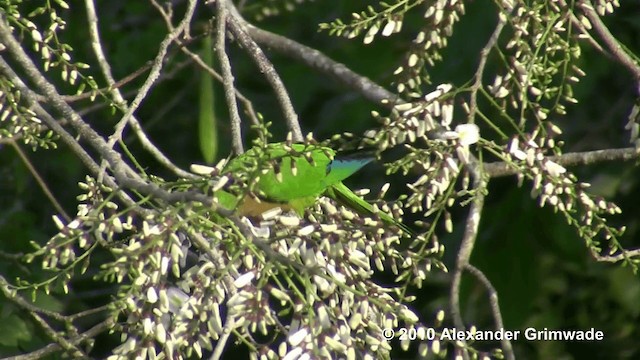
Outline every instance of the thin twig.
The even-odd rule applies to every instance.
[[[24,84],[24,83],[12,69],[9,64],[5,62],[4,58],[0,57],[0,72],[6,76],[22,94],[22,98],[26,103],[46,125],[56,133],[70,148],[87,168],[93,173],[97,175],[99,171],[99,166],[80,144],[76,141],[74,137],[65,130],[47,111],[43,109],[37,101],[37,94]],[[4,23],[0,20],[0,38],[5,42],[4,31]],[[116,186],[114,182],[108,186]],[[7,43],[12,46],[10,39]]]
[[[226,32],[226,26],[228,15],[226,4],[221,0],[216,1],[216,31],[215,48],[221,68],[225,98],[227,103],[231,124],[232,148],[236,154],[242,154],[244,150],[242,142],[241,125],[241,121],[238,110],[237,100],[235,96],[234,77],[232,71],[230,62],[226,52],[225,44]]]
[[[61,335],[52,328],[41,316],[34,312],[29,311],[28,313],[50,338],[54,341],[66,352],[70,354],[74,358],[79,358],[84,359],[88,358],[87,354],[86,354],[75,344],[68,339]],[[68,332],[77,333],[77,329],[74,328],[73,330],[67,329]],[[67,326],[71,326],[68,323]]]
[[[619,254],[613,255],[602,255],[593,250],[591,252],[595,259],[600,262],[605,262],[614,263],[622,261],[640,255],[640,249],[636,249],[632,250],[621,250]]]
[[[61,350],[62,348],[58,343],[51,343],[39,349],[29,353],[21,355],[2,358],[1,360],[30,360],[41,359],[48,355]],[[108,319],[94,326],[88,330],[82,333],[71,341],[72,344],[80,344],[80,343],[94,338],[101,333],[112,328],[114,322],[112,318],[108,318]]]
[[[174,31],[170,32],[160,44],[158,52],[153,62],[153,65],[147,78],[139,90],[138,93],[129,106],[120,121],[116,124],[114,132],[109,138],[108,144],[112,149],[116,142],[121,140],[123,131],[127,123],[128,123],[139,106],[159,77],[163,67],[168,48],[183,31],[191,20],[196,6],[197,0],[189,0],[187,9],[183,18]],[[179,169],[181,176],[189,176],[191,175]],[[137,131],[143,132],[141,128]],[[174,170],[178,168],[174,166]]]
[[[475,123],[475,116],[477,109],[477,96],[478,92],[483,85],[482,82],[487,60],[491,50],[495,47],[511,13],[513,11],[513,7],[506,13],[500,13],[498,16],[498,22],[492,34],[486,44],[482,49],[480,53],[480,60],[474,76],[474,82],[470,89],[469,112],[467,122],[470,123]]]
[[[85,0],[85,5],[87,12],[87,16],[89,27],[89,35],[92,47],[96,56],[100,68],[109,86],[112,87],[116,82],[112,75],[112,73],[110,65],[106,58],[105,54],[102,47],[101,39],[98,28],[98,18],[96,13],[94,1],[92,0]],[[116,103],[120,104],[124,103],[124,100],[116,87],[109,92],[114,96]]]
[[[62,215],[67,222],[71,222],[71,219],[59,202],[57,200],[42,177],[39,174],[37,170],[33,165],[28,157],[16,142],[12,141],[10,143],[36,181],[44,193],[55,208],[58,213]]]
[[[599,52],[605,56],[609,58],[613,59],[613,56],[600,45],[591,35],[588,30],[585,26],[575,14],[573,7],[569,7],[565,0],[559,0],[558,3],[564,8],[566,8],[569,14],[572,25],[576,28],[580,30],[579,39],[585,40]]]
[[[233,34],[235,38],[245,50],[273,89],[290,131],[292,132],[293,140],[297,142],[303,142],[303,137],[298,118],[290,98],[284,85],[277,72],[262,50],[247,33],[246,28],[246,23],[239,15],[237,11],[231,2],[227,0],[217,0],[216,3],[220,3],[228,8],[229,12],[227,19],[227,25],[229,29]]]
[[[109,302],[109,304],[104,305],[79,312],[72,315],[66,316],[64,317],[69,321],[73,321],[75,320],[86,316],[95,314],[100,312],[107,311],[111,309],[113,304]]]
[[[482,173],[475,158],[467,167],[473,178],[474,197],[470,207],[466,222],[463,238],[457,254],[456,262],[450,287],[450,311],[455,327],[458,331],[465,331],[465,327],[460,310],[460,289],[462,277],[465,268],[468,264],[474,247],[477,236],[484,203],[487,180]],[[463,351],[463,358],[468,359],[468,353]]]
[[[0,251],[0,259],[7,260],[15,261],[16,262],[20,261],[24,257],[24,253],[9,253],[4,251]],[[6,207],[2,210],[6,212]]]
[[[102,73],[106,80],[109,87],[109,91],[117,105],[126,109],[126,101],[119,90],[118,85],[113,76],[110,65],[107,60],[103,50],[100,34],[98,28],[98,18],[96,13],[94,0],[85,0],[85,4],[89,26],[89,33],[92,46]],[[128,119],[129,124],[141,143],[144,149],[148,151],[158,162],[179,176],[188,178],[194,175],[179,168],[170,161],[149,139],[135,116],[133,116],[133,111],[131,111],[131,115]],[[152,66],[148,64],[145,66]]]
[[[95,102],[85,107],[78,109],[77,112],[81,117],[91,113],[111,106],[111,104],[107,102]],[[123,93],[123,98],[128,98],[135,95],[135,90],[129,90]],[[60,119],[59,122],[64,123],[65,119]]]
[[[33,305],[25,300],[14,291],[11,290],[9,284],[4,277],[0,275],[0,290],[6,298],[20,308],[26,311],[50,338],[58,344],[63,349],[73,356],[76,357],[86,358],[88,356],[74,344],[56,332],[39,314],[44,314],[59,320],[63,319],[62,315],[57,313],[41,309]],[[77,329],[73,328],[69,331],[77,333]],[[72,327],[71,323],[66,325]]]
[[[582,0],[577,3],[581,9],[602,41],[607,47],[615,59],[632,73],[636,81],[640,83],[640,66],[623,48],[615,37],[611,33],[594,9],[593,4],[588,0]]]
[[[199,55],[191,51],[182,45],[181,50],[195,62],[201,69],[205,71],[215,79],[222,82],[223,78],[222,75],[219,74],[212,68],[205,63],[204,62]],[[251,120],[252,124],[257,125],[260,123],[256,111],[254,110],[252,102],[243,94],[236,88],[234,88],[235,96],[243,105],[245,109],[245,113],[248,115]]]
[[[82,100],[89,99],[96,95],[93,93],[97,92],[101,93],[102,92],[108,91],[112,88],[120,88],[134,80],[148,70],[151,66],[151,62],[149,62],[130,74],[121,79],[116,82],[111,86],[100,88],[94,90],[92,89],[76,95],[62,95],[61,93],[61,98],[70,103],[76,102]],[[46,99],[44,96],[38,94],[37,97],[38,101],[45,103]]]
[[[225,347],[230,337],[232,331],[235,325],[235,322],[232,316],[229,313],[226,318],[224,327],[221,335],[217,342],[216,346],[209,360],[219,360],[221,357]]]
[[[610,149],[582,152],[569,153],[557,156],[549,156],[548,159],[562,166],[567,166],[588,165],[602,162],[623,161],[638,160],[640,156],[638,149],[634,148],[623,148],[619,149]],[[488,176],[492,178],[515,175],[519,172],[518,168],[506,162],[499,162],[487,163],[483,165],[483,169]]]
[[[465,268],[483,284],[489,295],[489,300],[492,314],[494,318],[495,328],[498,331],[504,329],[504,325],[499,305],[498,293],[490,281],[482,271],[470,264],[467,264]],[[506,360],[512,360],[516,358],[510,340],[505,336],[500,341]]]
[[[397,95],[387,90],[370,79],[355,72],[343,64],[330,58],[318,50],[299,43],[291,39],[278,35],[257,27],[249,23],[245,23],[247,32],[257,43],[296,59],[313,69],[328,76],[361,94],[365,99],[389,109],[401,101]]]
[[[11,289],[11,284],[0,274],[0,288],[5,297],[9,299],[21,308],[26,311],[32,313],[37,313],[45,315],[50,317],[58,321],[65,321],[64,316],[56,312],[40,308],[29,302],[18,295]]]

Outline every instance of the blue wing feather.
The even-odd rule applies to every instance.
[[[323,183],[328,187],[347,178],[370,162],[376,158],[371,153],[363,152],[346,153],[337,154],[331,162],[326,166],[326,176]]]
[[[334,171],[343,172],[349,172],[352,174],[369,163],[375,159],[372,157],[370,158],[361,158],[357,159],[353,158],[348,158],[344,159],[338,158],[334,159],[327,167],[327,173],[330,173]]]

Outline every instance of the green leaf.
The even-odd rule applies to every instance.
[[[26,342],[30,341],[32,336],[26,323],[20,317],[15,314],[8,314],[2,317],[0,323],[0,333],[4,334],[0,338],[0,345],[11,347],[15,347],[19,345],[20,342]]]
[[[216,159],[218,147],[218,137],[216,125],[214,97],[214,85],[212,77],[207,73],[203,73],[200,78],[199,107],[199,128],[198,128],[200,147],[204,161],[209,164],[213,163]],[[213,50],[211,36],[206,36],[203,41],[201,53],[202,59],[208,66],[213,67]]]

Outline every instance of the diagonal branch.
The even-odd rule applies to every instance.
[[[330,58],[318,50],[308,47],[295,41],[259,28],[246,21],[239,13],[235,7],[230,7],[231,15],[242,24],[247,34],[255,41],[272,49],[299,60],[310,67],[317,70],[322,73],[330,76],[335,80],[342,83],[360,93],[367,99],[378,104],[392,110],[395,104],[404,102],[397,95],[385,89],[368,78],[361,75],[353,71],[343,64],[336,61]]]
[[[620,43],[611,33],[595,10],[590,0],[580,0],[578,4],[591,24],[593,28],[603,42],[609,50],[611,55],[621,64],[631,72],[637,82],[640,82],[640,65],[628,54]]]
[[[96,12],[94,0],[85,0],[85,4],[89,26],[89,33],[92,46],[102,73],[106,80],[111,94],[116,104],[126,109],[126,101],[121,93],[113,76],[110,65],[105,56],[98,27],[98,18]],[[128,119],[129,124],[141,143],[143,148],[149,152],[158,162],[175,173],[178,176],[192,179],[193,175],[179,168],[170,161],[151,141],[143,130],[139,122],[135,116],[131,115]]]
[[[32,108],[38,117],[40,119],[61,138],[61,139],[76,155],[85,166],[96,176],[100,171],[98,165],[94,160],[80,144],[76,141],[74,137],[65,130],[37,101],[38,95],[28,87],[12,69],[8,63],[0,56],[0,72],[8,78],[21,93],[23,98],[28,106]],[[118,187],[111,177],[107,177],[106,182],[108,186],[115,188]],[[4,27],[3,21],[0,21],[0,39],[2,38]],[[128,201],[122,199],[129,204],[133,203],[130,199]]]
[[[14,37],[5,20],[0,19],[0,40],[24,71],[35,87],[39,91],[47,98],[49,104],[63,116],[68,122],[107,162],[116,180],[108,180],[107,185],[115,189],[122,188],[128,188],[170,203],[189,201],[199,202],[224,216],[231,216],[232,212],[222,208],[212,202],[210,197],[198,192],[180,192],[172,193],[165,190],[153,183],[146,182],[123,161],[119,153],[109,146],[104,138],[83,121],[80,117],[61,97],[54,86],[39,71]],[[74,151],[96,176],[101,172],[95,162],[69,133],[51,116],[36,103],[35,98],[36,94],[22,82],[5,61],[0,56],[0,71],[6,74],[11,80],[15,80],[16,87],[23,93],[23,97],[29,104],[34,106],[36,113],[43,116],[42,120]],[[123,192],[118,192],[127,206],[136,207],[135,203]]]
[[[0,275],[0,290],[6,298],[16,305],[19,308],[25,310],[50,338],[61,348],[74,357],[79,358],[87,358],[87,355],[79,348],[75,344],[59,334],[54,330],[40,314],[43,313],[50,315],[55,314],[54,317],[60,318],[61,316],[54,312],[43,310],[31,304],[11,289],[8,283],[4,277]],[[77,333],[77,329],[69,324],[66,325],[73,327],[70,330]]]
[[[108,319],[100,323],[99,323],[70,341],[71,344],[79,344],[83,342],[93,340],[97,335],[110,329],[113,327],[114,323],[112,319]],[[2,360],[10,359],[11,360],[24,360],[41,359],[50,354],[52,354],[63,349],[58,343],[52,343],[32,352],[8,358],[3,358]]]
[[[52,204],[58,213],[64,217],[66,221],[70,222],[71,219],[62,206],[56,198],[44,179],[40,175],[35,167],[29,158],[16,142],[12,140],[9,142],[19,156],[24,164],[32,175],[46,196]]]
[[[241,125],[241,121],[238,110],[237,100],[235,94],[234,79],[229,58],[227,55],[225,46],[226,30],[228,15],[227,8],[223,1],[216,1],[216,8],[217,12],[216,21],[216,34],[215,47],[216,53],[220,62],[224,92],[231,120],[231,126],[232,146],[235,153],[241,155],[244,151],[242,142]]]
[[[290,98],[284,85],[277,72],[262,50],[248,34],[246,28],[246,23],[241,17],[231,2],[227,0],[218,0],[219,6],[225,6],[229,13],[227,19],[227,26],[236,39],[245,50],[269,83],[274,91],[285,119],[292,134],[294,142],[302,142],[303,138],[297,113],[296,113]]]
[[[274,50],[301,61],[301,62],[323,74],[329,75],[333,79],[358,92],[366,99],[376,104],[392,109],[395,104],[400,101],[399,97],[395,94],[387,90],[370,79],[355,72],[343,64],[332,59],[316,49],[306,46],[288,38],[281,36],[259,28],[246,22],[246,28],[247,32],[256,42]]]
[[[498,18],[498,22],[486,45],[483,47],[480,53],[480,60],[474,76],[474,82],[471,87],[470,92],[469,110],[467,122],[470,123],[474,123],[475,116],[477,109],[477,96],[478,92],[482,86],[482,80],[486,66],[486,62],[491,51],[496,45],[507,21],[509,14],[514,10],[513,5],[510,9],[506,9],[509,13],[500,12]]]
[[[124,163],[119,153],[112,149],[100,135],[87,124],[80,117],[71,106],[64,101],[56,89],[54,85],[47,80],[32,61],[28,54],[26,54],[21,45],[14,37],[4,17],[0,23],[0,41],[4,44],[11,55],[24,70],[26,75],[33,83],[36,89],[42,93],[48,101],[52,108],[59,112],[78,133],[107,160],[114,173],[122,177],[126,177],[130,174],[137,177],[131,168]],[[52,119],[46,123],[59,134],[66,134],[70,136],[55,120]],[[64,140],[70,145],[77,143],[73,137]],[[7,63],[3,61],[3,67],[8,67]],[[28,90],[29,94],[35,95],[32,90]]]
[[[121,140],[123,131],[126,125],[148,93],[159,77],[163,67],[168,48],[175,40],[185,30],[192,19],[197,1],[195,0],[189,0],[187,9],[183,18],[176,28],[168,34],[160,44],[158,52],[153,62],[153,65],[147,78],[139,90],[137,95],[131,103],[120,121],[116,124],[114,133],[109,138],[108,144],[112,149],[117,141]]]

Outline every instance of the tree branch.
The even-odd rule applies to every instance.
[[[0,72],[4,74],[14,85],[21,93],[23,98],[28,106],[32,108],[38,117],[45,123],[47,127],[53,130],[61,139],[76,155],[85,166],[96,176],[100,171],[99,166],[80,144],[76,141],[74,137],[65,130],[37,101],[37,94],[28,87],[26,85],[12,69],[9,64],[5,61],[3,57],[0,57]],[[111,177],[107,177],[106,182],[109,187],[117,188],[116,184]],[[4,32],[4,19],[0,23],[0,39],[2,39]]]
[[[232,316],[228,314],[225,320],[225,325],[222,334],[218,340],[214,350],[209,360],[219,360],[223,353],[225,347],[230,337],[232,331],[235,325],[235,321]]]
[[[368,78],[353,71],[343,64],[336,61],[330,58],[318,50],[306,46],[288,38],[281,36],[259,28],[249,23],[245,23],[247,32],[256,42],[300,61],[311,68],[323,74],[329,75],[333,79],[358,92],[366,99],[378,105],[391,109],[400,99],[397,95],[385,89]]]
[[[109,91],[117,105],[127,109],[126,101],[122,95],[114,78],[109,64],[103,51],[101,39],[98,28],[98,19],[95,8],[95,4],[93,0],[85,0],[85,4],[89,26],[89,33],[92,46],[102,73],[106,80],[109,87]],[[179,168],[175,165],[150,141],[136,117],[131,115],[127,120],[133,131],[139,139],[142,146],[147,151],[161,164],[170,170],[178,176],[185,178],[193,178],[193,174]]]
[[[43,313],[59,319],[63,317],[57,313],[43,310],[33,305],[25,300],[9,288],[9,284],[4,277],[0,275],[0,289],[5,297],[13,303],[19,308],[25,310],[51,339],[56,342],[58,346],[66,351],[72,356],[82,358],[87,358],[86,354],[82,351],[74,344],[56,332],[39,314]],[[70,332],[77,332],[77,329],[70,324],[66,324],[71,327]]]
[[[303,142],[303,137],[298,118],[286,89],[276,70],[261,49],[247,33],[246,28],[246,23],[239,14],[231,2],[227,0],[217,0],[222,6],[226,6],[229,11],[227,19],[227,25],[237,40],[265,77],[272,88],[280,105],[284,117],[293,136],[293,140],[297,142]]]
[[[602,255],[592,250],[591,252],[595,259],[600,262],[604,262],[615,263],[621,261],[625,259],[629,259],[635,257],[640,256],[640,249],[635,249],[633,250],[623,250],[619,253],[615,255]]]
[[[235,94],[234,77],[232,71],[230,62],[226,52],[225,42],[226,36],[226,29],[228,14],[226,4],[221,0],[216,1],[216,32],[215,47],[216,53],[220,62],[220,66],[222,73],[222,81],[226,100],[230,116],[231,126],[232,146],[235,153],[239,155],[244,152],[242,141],[241,126],[241,121],[238,110],[237,100]]]
[[[79,344],[85,341],[92,340],[99,334],[112,328],[114,324],[112,319],[110,318],[94,326],[70,341],[73,344]],[[51,343],[38,350],[26,354],[3,358],[1,360],[30,360],[41,359],[48,355],[61,350],[62,348],[58,343]]]
[[[635,148],[622,148],[620,149],[609,149],[583,152],[569,153],[558,156],[549,156],[548,159],[562,166],[567,166],[588,165],[602,162],[613,161],[624,161],[637,160],[640,156],[640,150]],[[483,168],[486,174],[491,178],[515,175],[520,171],[517,168],[506,162],[502,162],[483,163]]]
[[[169,33],[161,43],[157,54],[153,62],[149,75],[139,90],[138,93],[127,109],[120,121],[116,124],[114,132],[109,138],[108,144],[111,149],[117,141],[121,140],[123,130],[127,123],[130,123],[130,120],[137,109],[159,77],[161,72],[168,48],[181,33],[186,29],[192,18],[197,1],[195,0],[189,0],[187,9],[182,20],[174,30]],[[180,173],[188,177],[191,175],[181,170]],[[140,133],[143,130],[139,129]],[[169,164],[171,163],[167,160]]]
[[[100,135],[81,119],[79,115],[62,99],[53,85],[46,80],[13,36],[4,19],[0,23],[0,40],[7,48],[15,59],[23,68],[38,90],[47,98],[50,105],[59,112],[69,123],[108,163],[116,180],[107,182],[110,187],[117,189],[121,187],[133,189],[143,194],[154,196],[169,203],[192,201],[199,202],[224,216],[231,216],[232,212],[213,203],[210,197],[196,192],[187,192],[171,193],[159,187],[155,184],[146,182],[123,161],[119,153],[112,149]],[[95,163],[73,137],[47,113],[43,112],[43,121],[62,138],[90,169],[97,176],[100,172]],[[4,60],[0,56],[0,70],[10,78],[23,93],[23,97],[33,106],[38,114],[41,108],[34,100],[35,93],[25,86]],[[127,205],[133,207],[137,206],[124,192],[120,192],[123,200]]]
[[[28,157],[20,147],[15,141],[10,141],[11,145],[22,160],[22,161],[34,178],[46,196],[52,204],[58,213],[62,215],[68,223],[71,219],[62,206],[55,197],[49,188],[46,182],[40,175],[37,170],[33,165]]]
[[[504,325],[499,304],[498,293],[490,281],[482,271],[470,264],[466,264],[465,269],[475,276],[486,289],[488,293],[491,309],[495,324],[495,329],[499,331],[504,328]],[[510,341],[506,336],[500,342],[506,359],[511,360],[515,359],[515,355]]]
[[[0,40],[6,46],[10,53],[16,61],[24,70],[28,78],[32,81],[35,86],[47,99],[50,105],[62,115],[76,131],[94,147],[110,164],[114,173],[118,173],[125,178],[127,173],[135,174],[122,160],[120,154],[109,147],[102,137],[83,121],[77,113],[63,100],[53,84],[46,79],[22,48],[20,43],[15,39],[4,18],[0,22]],[[46,124],[57,132],[67,133],[55,120],[51,119],[52,121]],[[35,94],[29,89],[29,93],[33,97]],[[77,143],[75,139],[71,138],[71,143]],[[8,67],[5,61],[2,67]]]
[[[481,51],[480,54],[480,60],[474,76],[474,82],[470,90],[469,112],[467,122],[470,123],[474,123],[476,111],[477,111],[477,95],[479,90],[482,86],[482,80],[487,60],[492,48],[496,45],[507,21],[508,15],[514,10],[513,4],[510,9],[507,9],[509,13],[499,13],[498,18],[498,23],[488,41]]]
[[[595,10],[590,0],[581,0],[577,3],[587,18],[591,23],[593,28],[603,42],[607,47],[614,58],[631,72],[635,78],[636,82],[640,82],[640,64],[636,63],[634,59],[625,51],[619,42],[611,33]]]
[[[484,203],[487,181],[474,160],[473,164],[467,166],[474,180],[474,197],[469,210],[462,242],[457,254],[456,262],[450,287],[450,301],[449,305],[455,328],[459,331],[465,330],[466,328],[462,319],[460,308],[460,289],[463,272],[469,262],[475,243],[477,236]],[[468,358],[468,354],[465,350],[462,357]]]

